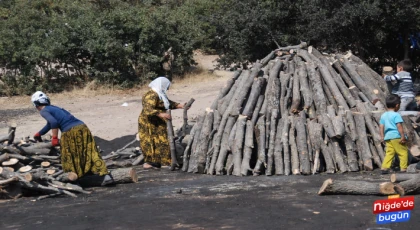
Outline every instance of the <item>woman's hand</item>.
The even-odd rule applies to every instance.
[[[163,119],[167,120],[171,120],[171,115],[170,115],[166,113],[159,113],[157,116]]]
[[[186,103],[184,104],[178,104],[176,108],[179,109],[184,109],[186,105]],[[188,110],[190,107],[187,108],[187,109]]]

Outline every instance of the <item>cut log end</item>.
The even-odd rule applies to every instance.
[[[396,192],[394,188],[394,184],[390,182],[384,182],[379,185],[380,192],[385,195],[391,195],[396,194]]]
[[[27,166],[21,167],[19,170],[19,172],[23,173],[28,172],[31,170],[32,170],[32,166],[28,165]]]
[[[12,166],[18,163],[19,161],[19,160],[15,158],[12,158],[7,161],[2,162],[2,165],[5,166]]]
[[[332,179],[328,179],[326,180],[325,180],[318,193],[318,195],[324,195],[326,190],[333,182],[333,180]]]

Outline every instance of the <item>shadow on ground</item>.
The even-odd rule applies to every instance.
[[[29,198],[3,203],[0,208],[2,215],[0,229],[365,229],[376,226],[375,216],[372,212],[373,201],[385,197],[365,196],[318,196],[317,192],[324,180],[328,178],[360,180],[385,180],[389,178],[376,173],[353,173],[341,175],[250,177],[216,176],[189,174],[177,171],[172,172],[167,169],[151,170],[144,170],[137,168],[140,183],[119,185],[106,188],[94,188],[91,195],[81,195],[77,198],[53,198],[35,202]],[[418,229],[420,222],[418,218],[413,218],[409,222],[382,226],[394,229]],[[415,208],[412,212],[412,217],[416,217],[418,212]],[[418,199],[415,206],[420,204]]]

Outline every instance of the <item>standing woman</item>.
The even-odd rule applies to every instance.
[[[39,90],[32,95],[31,101],[40,113],[40,114],[47,122],[46,126],[33,136],[36,141],[42,141],[40,137],[52,129],[52,146],[60,146],[62,168],[64,172],[74,172],[80,178],[86,174],[95,174],[101,176],[105,176],[102,185],[108,184],[112,182],[112,178],[108,174],[106,166],[99,153],[94,139],[88,127],[80,120],[76,118],[67,111],[61,108],[51,105],[48,96]],[[59,128],[61,132],[61,144],[58,138],[58,132]]]
[[[167,97],[166,93],[170,86],[170,81],[164,77],[158,77],[149,84],[150,90],[145,93],[142,98],[142,104],[143,108],[139,117],[138,123],[140,143],[140,146],[145,157],[143,168],[150,168],[154,167],[158,168],[162,165],[166,166],[171,164],[170,148],[167,133],[167,128],[166,119],[172,119],[170,115],[166,113],[166,109],[180,109],[184,108],[184,105],[171,101]]]

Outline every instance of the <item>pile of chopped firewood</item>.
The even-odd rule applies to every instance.
[[[101,186],[104,176],[91,175],[80,178],[73,172],[64,173],[60,161],[60,155],[59,148],[52,147],[50,140],[45,139],[41,142],[36,143],[35,141],[29,138],[24,138],[18,141],[14,141],[16,129],[16,124],[10,125],[8,135],[0,137],[0,198],[18,198],[24,195],[39,195],[37,200],[60,195],[68,195],[76,198],[76,193],[91,193],[85,190],[81,186],[86,187]],[[123,168],[119,169],[109,170],[114,184],[123,183],[130,183],[137,182],[137,176],[136,171],[132,168]],[[129,156],[127,151],[119,151],[117,156]],[[107,158],[115,160],[115,154]],[[107,160],[107,165],[112,164]],[[137,156],[136,161],[140,161]],[[136,152],[130,155],[136,155]]]
[[[183,158],[183,171],[208,174],[245,176],[250,174],[259,175],[264,173],[268,175],[311,174],[322,172],[332,173],[365,170],[371,170],[380,166],[384,156],[384,147],[381,142],[379,132],[379,119],[385,108],[385,97],[389,94],[388,87],[382,77],[366,65],[361,59],[351,54],[324,55],[314,48],[303,43],[299,45],[280,48],[272,52],[263,59],[257,62],[249,69],[236,71],[213,103],[198,120],[191,131]],[[419,156],[420,152],[416,141],[419,137],[409,117],[405,117],[405,128],[414,141],[410,142],[411,152],[414,156]]]

